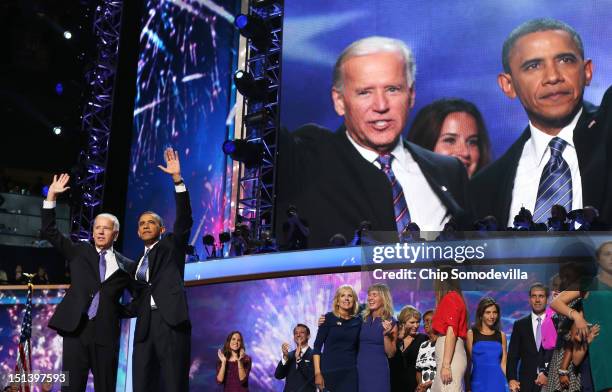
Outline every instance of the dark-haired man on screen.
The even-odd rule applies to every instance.
[[[585,58],[582,40],[573,28],[562,22],[550,19],[534,19],[521,25],[512,31],[504,43],[502,57],[504,71],[498,77],[498,84],[505,95],[512,99],[518,97],[529,119],[529,124],[520,137],[501,158],[472,178],[470,191],[477,216],[495,215],[498,221],[509,226],[521,208],[531,210],[535,224],[547,222],[552,205],[562,205],[568,212],[590,204],[600,210],[603,218],[609,225],[612,217],[610,162],[609,158],[612,102],[612,89],[608,90],[598,111],[583,101],[584,88],[590,84],[593,74],[593,65],[590,59]]]
[[[160,169],[171,176],[175,188],[176,216],[172,233],[166,233],[166,228],[160,216],[152,211],[142,212],[138,222],[138,236],[144,241],[144,250],[139,260],[135,275],[136,297],[133,310],[138,316],[134,335],[133,372],[133,391],[138,392],[160,391],[169,392],[183,392],[189,390],[189,379],[191,328],[184,286],[184,270],[187,244],[193,222],[188,192],[181,176],[178,153],[169,147],[165,152],[166,167],[159,165]]]

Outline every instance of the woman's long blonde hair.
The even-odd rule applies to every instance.
[[[373,291],[377,291],[381,296],[383,300],[383,308],[381,316],[382,320],[388,320],[392,318],[394,313],[393,308],[393,303],[392,298],[389,287],[385,284],[381,283],[371,285],[368,289],[368,294]],[[366,306],[366,307],[362,313],[362,315],[365,322],[371,315],[370,309]]]

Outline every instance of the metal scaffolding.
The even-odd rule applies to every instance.
[[[280,124],[280,99],[282,31],[283,5],[282,1],[265,1],[249,0],[249,14],[258,16],[265,22],[270,32],[270,45],[263,49],[254,44],[251,39],[248,40],[246,60],[246,67],[256,80],[266,80],[268,85],[266,94],[261,97],[248,99],[244,101],[242,125],[242,134],[247,142],[261,143],[263,151],[263,157],[260,165],[250,168],[243,165],[239,180],[239,187],[237,209],[238,221],[247,222],[256,238],[261,239],[263,231],[273,231],[274,219],[275,185],[275,169],[277,150],[277,137]],[[256,117],[259,121],[253,121]]]
[[[88,87],[87,100],[83,110],[81,131],[87,134],[87,144],[80,154],[77,169],[73,174],[75,178],[73,189],[73,203],[71,211],[71,235],[74,240],[87,240],[91,238],[93,221],[100,210],[103,198],[111,128],[112,110],[114,84],[118,59],[122,8],[123,0],[100,0],[95,10],[93,28],[96,45],[97,56],[93,62],[92,67],[86,75]]]

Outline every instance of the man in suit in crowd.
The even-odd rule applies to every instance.
[[[552,352],[542,349],[542,325],[546,316],[545,312],[548,296],[548,288],[539,283],[534,283],[529,289],[529,300],[531,311],[529,315],[516,321],[513,326],[507,358],[506,376],[509,382],[509,387],[512,392],[537,392],[547,381],[545,370],[548,366]]]
[[[331,93],[335,111],[344,118],[344,124],[334,133],[313,124],[307,125],[291,133],[284,131],[279,134],[277,221],[277,233],[281,232],[283,221],[279,216],[293,204],[310,226],[309,247],[326,247],[331,237],[339,232],[346,238],[351,238],[361,221],[371,222],[373,232],[385,231],[395,233],[392,237],[397,242],[398,236],[410,222],[416,222],[425,231],[440,230],[452,216],[463,224],[472,221],[464,207],[467,202],[467,176],[465,167],[457,159],[438,155],[403,140],[401,136],[415,100],[415,65],[412,53],[403,42],[385,37],[369,37],[355,42],[345,49],[336,62]]]
[[[189,390],[189,377],[191,334],[191,328],[184,286],[184,270],[187,246],[193,222],[189,196],[181,175],[178,153],[169,147],[165,152],[166,167],[159,165],[160,169],[171,176],[175,187],[176,215],[173,231],[161,237],[166,231],[162,218],[154,212],[148,210],[140,215],[138,223],[138,236],[144,241],[144,253],[139,259],[135,275],[135,299],[131,309],[137,316],[134,338],[133,371],[133,391],[140,392],[162,390],[166,392],[183,392]],[[158,380],[161,374],[163,381]]]
[[[283,343],[281,347],[282,353],[282,358],[277,365],[275,373],[275,378],[279,379],[286,379],[284,392],[315,392],[314,375],[314,369],[312,359],[312,350],[308,345],[308,341],[310,337],[310,329],[304,324],[297,324],[293,331],[294,341],[296,345],[296,349],[289,352],[289,343]]]
[[[473,177],[470,186],[472,201],[477,216],[494,215],[503,225],[512,226],[513,220],[522,207],[532,211],[534,223],[545,223],[550,215],[550,209],[554,204],[562,205],[568,211],[591,205],[598,208],[604,221],[612,222],[612,203],[609,196],[611,187],[610,164],[606,159],[610,146],[612,99],[612,88],[607,92],[598,111],[591,105],[583,101],[584,88],[590,84],[593,73],[592,61],[585,58],[582,40],[573,28],[560,21],[548,19],[535,19],[522,24],[510,33],[503,46],[502,57],[504,71],[498,77],[498,83],[504,94],[513,99],[518,97],[529,119],[529,124],[522,134],[503,156]]]
[[[100,214],[95,218],[93,228],[93,246],[87,242],[74,242],[59,232],[56,225],[55,210],[57,195],[66,191],[69,178],[68,174],[62,174],[58,177],[54,176],[42,208],[42,236],[50,242],[68,261],[72,278],[71,285],[49,322],[49,327],[56,330],[63,337],[62,360],[62,370],[68,372],[69,386],[62,387],[62,391],[85,391],[90,368],[94,377],[94,387],[96,391],[115,391],[118,361],[120,326],[119,314],[125,314],[119,301],[125,289],[129,286],[136,264],[114,250],[113,245],[119,234],[119,222],[116,217],[110,214]]]

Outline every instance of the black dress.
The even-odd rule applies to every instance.
[[[319,327],[313,349],[313,355],[321,355],[320,365],[325,384],[325,388],[333,392],[358,392],[357,353],[362,322],[362,317],[356,316],[348,320],[336,317],[331,311],[325,315],[325,322]]]
[[[398,342],[396,355],[390,359],[391,379],[391,392],[402,392],[413,391],[417,388],[416,373],[416,361],[419,349],[422,343],[429,339],[427,335],[423,334],[417,334],[411,343],[408,347],[403,347],[403,339]]]

